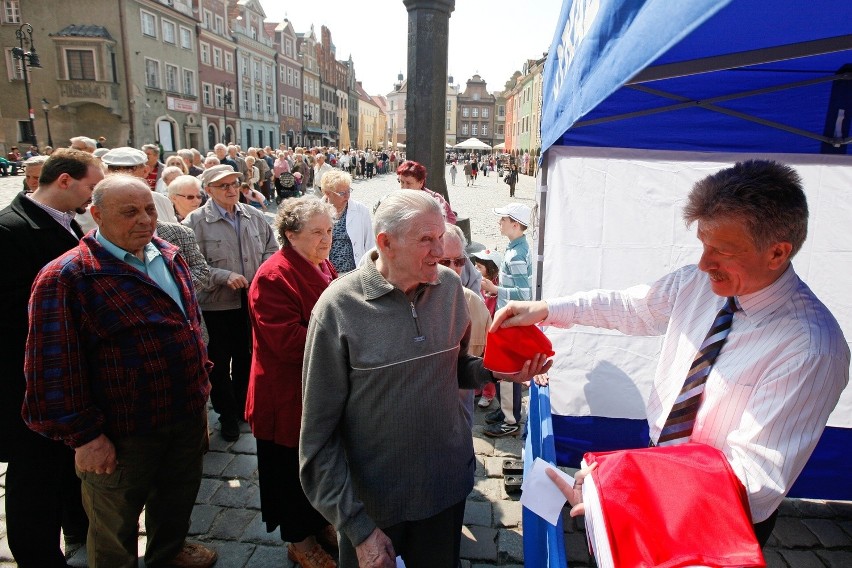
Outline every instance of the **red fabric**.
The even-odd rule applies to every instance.
[[[650,567],[671,568],[696,565],[715,567],[765,567],[765,562],[753,531],[746,491],[721,451],[703,444],[687,443],[674,446],[585,454],[586,464],[599,463],[592,475],[598,490],[616,567]]]
[[[246,417],[256,438],[293,448],[298,447],[302,405],[301,375],[308,323],[311,311],[319,297],[328,285],[327,279],[315,266],[290,247],[284,247],[261,265],[250,286],[248,295],[253,335],[253,352],[246,406]],[[323,266],[334,277],[338,276],[327,259]]]
[[[525,362],[532,359],[536,354],[545,353],[549,356],[554,355],[551,342],[538,327],[533,326],[498,328],[497,332],[489,332],[487,336],[483,365],[489,370],[502,373],[515,373],[521,370]]]

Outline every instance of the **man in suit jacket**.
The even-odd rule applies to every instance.
[[[93,188],[105,176],[91,153],[70,149],[59,149],[43,164],[38,187],[33,193],[17,195],[9,206],[0,211],[0,249],[11,255],[0,284],[0,334],[4,339],[0,344],[0,460],[9,462],[6,477],[6,521],[9,546],[19,567],[66,567],[65,558],[58,545],[60,528],[65,530],[66,552],[85,543],[88,523],[81,501],[80,484],[74,470],[74,452],[63,443],[51,440],[29,430],[21,417],[25,386],[24,359],[28,325],[27,306],[33,281],[43,266],[77,245],[82,232],[74,217],[75,211],[83,211],[90,201]]]

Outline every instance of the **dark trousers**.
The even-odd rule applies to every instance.
[[[252,355],[251,332],[247,296],[243,289],[241,297],[241,308],[232,310],[214,311],[207,310],[203,312],[210,339],[208,346],[208,355],[214,367],[210,376],[211,386],[211,400],[214,410],[224,419],[244,419],[245,406]]]
[[[203,455],[208,448],[207,413],[203,413],[168,427],[161,428],[150,434],[115,439],[117,470],[109,475],[78,471],[82,484],[83,502],[90,519],[87,547],[89,568],[137,568],[138,518],[144,507],[147,542],[145,556],[146,567],[163,568],[180,552],[190,527],[190,517],[200,484]]]
[[[19,443],[9,460],[6,476],[5,500],[7,536],[10,550],[20,568],[49,568],[66,566],[65,558],[60,548],[60,530],[64,530],[66,541],[81,543],[85,541],[88,525],[88,519],[82,505],[80,482],[75,473],[73,450],[61,442],[51,440],[29,431]]]
[[[392,541],[395,553],[401,556],[407,568],[457,568],[459,563],[461,535],[465,506],[465,499],[431,517],[421,520],[404,522],[381,529]],[[345,534],[339,532],[340,568],[358,568],[358,563],[355,549]]]

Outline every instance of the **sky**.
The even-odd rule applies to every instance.
[[[538,59],[550,46],[563,0],[455,0],[455,10],[451,13],[450,24],[448,72],[463,91],[467,80],[477,73],[486,81],[489,92],[501,91],[513,72],[521,69],[526,59]],[[351,53],[355,66],[356,76],[370,95],[386,95],[391,92],[400,72],[407,78],[407,50],[408,14],[402,0],[381,0],[367,3],[336,0],[305,1],[279,0],[259,0],[269,21],[280,22],[286,17],[292,22],[297,33],[307,32],[313,23],[318,42],[321,26],[326,25],[330,29],[338,60],[346,60]]]

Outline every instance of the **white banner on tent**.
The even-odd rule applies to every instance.
[[[718,170],[750,157],[775,159],[795,167],[803,179],[810,211],[808,240],[793,262],[797,273],[836,316],[848,341],[852,340],[852,186],[852,166],[846,156],[716,154],[603,148],[552,147],[548,152],[548,186],[542,292],[545,298],[598,288],[619,289],[653,281],[676,268],[698,261],[700,250],[694,227],[687,231],[681,215],[684,199],[694,182]],[[644,419],[644,404],[650,389],[662,339],[623,336],[618,333],[588,328],[548,331],[557,355],[551,375],[553,414]],[[852,428],[852,387],[847,388],[829,421],[830,426]]]

